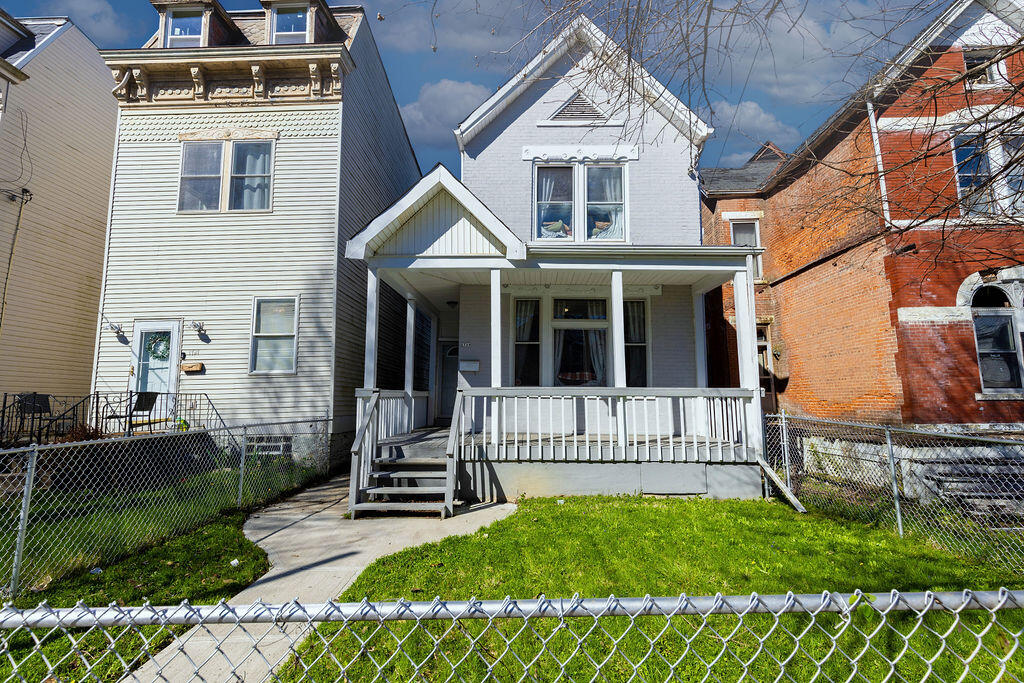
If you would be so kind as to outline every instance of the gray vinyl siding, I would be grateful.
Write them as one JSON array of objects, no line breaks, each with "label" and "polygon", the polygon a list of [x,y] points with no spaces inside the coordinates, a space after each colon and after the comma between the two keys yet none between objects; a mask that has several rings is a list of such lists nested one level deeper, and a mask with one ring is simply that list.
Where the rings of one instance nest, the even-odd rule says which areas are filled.
[{"label": "gray vinyl siding", "polygon": [[[334,286],[339,106],[310,104],[302,106],[163,111],[126,110],[122,112],[103,305],[104,318],[123,327],[126,338],[132,339],[134,321],[174,319],[183,321],[182,350],[190,361],[204,362],[203,375],[179,375],[178,391],[207,393],[226,420],[291,419],[325,415],[331,406],[331,379],[334,356]],[[253,128],[279,131],[273,158],[272,212],[181,214],[176,213],[181,149],[179,133],[226,127]],[[296,374],[254,375],[249,373],[251,319],[253,296],[300,296]],[[129,370],[134,363],[129,348],[108,331],[101,329],[95,383],[98,391],[121,391],[132,387]],[[205,341],[188,325],[192,320],[204,323],[209,341]]]},{"label": "gray vinyl siding", "polygon": [[111,94],[111,76],[95,46],[76,28],[70,25],[43,47],[24,68],[30,78],[9,88],[7,107],[0,120],[0,172],[5,188],[17,193],[26,187],[34,197],[25,207],[12,264],[8,259],[20,204],[0,197],[0,279],[11,268],[0,340],[0,391],[30,391],[79,396],[89,392],[102,267],[117,110],[117,102]]},{"label": "gray vinyl siding", "polygon": [[620,143],[639,146],[639,159],[628,162],[627,212],[630,241],[635,244],[694,245],[701,243],[698,186],[689,169],[696,164],[696,152],[691,143],[661,116],[651,110],[610,112],[626,124],[620,127],[561,127],[537,126],[538,122],[548,119],[577,92],[563,77],[573,64],[567,56],[559,61],[468,143],[462,157],[462,181],[525,242],[533,240],[533,162],[522,159],[522,147],[615,145]]},{"label": "gray vinyl siding", "polygon": [[377,334],[377,387],[381,389],[396,390],[405,389],[405,360],[407,303],[405,299],[396,291],[385,283],[381,283],[379,295],[379,316]]},{"label": "gray vinyl siding", "polygon": [[[339,217],[339,260],[337,264],[337,297],[338,323],[334,379],[336,431],[354,430],[355,405],[354,391],[363,384],[365,336],[366,268],[363,262],[343,258],[344,243],[386,209],[420,178],[420,172],[369,26],[364,18],[349,49],[357,68],[346,77],[344,86]],[[379,358],[380,362],[404,362],[404,354],[397,359]]]}]

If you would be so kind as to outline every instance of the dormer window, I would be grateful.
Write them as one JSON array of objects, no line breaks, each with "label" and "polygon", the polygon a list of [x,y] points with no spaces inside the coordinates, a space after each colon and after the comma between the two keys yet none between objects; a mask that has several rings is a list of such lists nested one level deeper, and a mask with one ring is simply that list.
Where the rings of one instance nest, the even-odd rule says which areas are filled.
[{"label": "dormer window", "polygon": [[170,48],[202,47],[202,40],[203,10],[180,10],[168,12],[167,19],[165,47]]},{"label": "dormer window", "polygon": [[308,41],[307,36],[309,16],[308,6],[275,7],[273,23],[274,31],[273,44],[302,44]]}]

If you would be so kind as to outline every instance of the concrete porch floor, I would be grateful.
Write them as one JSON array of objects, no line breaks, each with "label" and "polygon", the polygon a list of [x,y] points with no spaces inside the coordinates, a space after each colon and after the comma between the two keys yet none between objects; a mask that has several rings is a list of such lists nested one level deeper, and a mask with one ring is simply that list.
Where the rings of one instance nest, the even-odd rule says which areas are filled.
[{"label": "concrete porch floor", "polygon": [[[346,475],[305,490],[286,500],[254,513],[245,523],[244,534],[267,551],[272,566],[269,572],[228,602],[233,605],[246,605],[258,601],[276,604],[297,600],[306,605],[336,599],[372,561],[409,547],[475,531],[514,512],[515,504],[485,504],[476,506],[443,521],[435,516],[367,516],[347,520],[349,481]],[[134,673],[136,680],[203,681],[263,680],[290,655],[291,647],[297,646],[309,631],[307,624],[284,625],[259,624],[240,627],[225,625],[193,628]]]}]

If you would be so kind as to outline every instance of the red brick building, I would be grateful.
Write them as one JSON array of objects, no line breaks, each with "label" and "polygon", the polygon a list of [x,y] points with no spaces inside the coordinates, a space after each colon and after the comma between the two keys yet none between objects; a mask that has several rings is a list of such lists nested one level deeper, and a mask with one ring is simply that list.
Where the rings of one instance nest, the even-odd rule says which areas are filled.
[{"label": "red brick building", "polygon": [[[1019,48],[1024,30],[1019,12],[1006,14],[999,3],[957,0],[895,60],[789,156],[767,142],[741,169],[704,169],[704,241],[709,244],[756,244],[763,247],[757,291],[758,337],[767,409],[783,408],[796,414],[886,422],[986,425],[1024,422],[1024,168],[1024,127],[1018,119],[1024,115],[1024,60]],[[714,291],[705,294],[709,382],[714,386],[736,385],[729,292]]]}]

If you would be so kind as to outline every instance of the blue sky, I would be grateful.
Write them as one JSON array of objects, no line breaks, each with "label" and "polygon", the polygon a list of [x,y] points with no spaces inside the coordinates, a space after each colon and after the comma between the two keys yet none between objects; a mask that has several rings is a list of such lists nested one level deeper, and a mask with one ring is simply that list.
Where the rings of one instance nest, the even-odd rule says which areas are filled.
[{"label": "blue sky", "polygon": [[[789,151],[811,132],[875,66],[843,56],[865,37],[862,17],[869,17],[874,29],[883,21],[885,0],[813,0],[807,10],[771,24],[765,37],[733,38],[729,48],[712,60],[708,97],[712,111],[701,112],[717,130],[706,146],[701,165],[705,167],[738,165],[756,149],[760,140],[770,139]],[[458,155],[451,128],[509,77],[532,54],[519,42],[527,26],[521,10],[504,0],[437,0],[436,4],[404,0],[378,0],[364,3],[393,89],[424,172],[440,160],[458,173]],[[102,48],[139,47],[156,30],[157,14],[148,0],[0,0],[4,8],[15,16],[69,16]],[[259,8],[259,0],[220,0],[227,10]],[[437,8],[432,27],[429,7]]]}]

